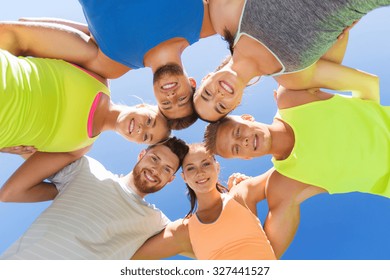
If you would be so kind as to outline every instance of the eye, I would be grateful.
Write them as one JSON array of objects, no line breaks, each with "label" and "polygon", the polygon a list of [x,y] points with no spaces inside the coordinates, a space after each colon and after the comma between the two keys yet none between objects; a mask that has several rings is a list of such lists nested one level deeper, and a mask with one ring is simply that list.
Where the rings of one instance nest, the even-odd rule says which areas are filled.
[{"label": "eye", "polygon": [[152,122],[152,118],[153,117],[149,116],[146,122],[146,125],[149,126]]},{"label": "eye", "polygon": [[239,137],[240,135],[240,128],[238,127],[236,131],[236,137]]},{"label": "eye", "polygon": [[169,101],[164,101],[160,103],[165,106],[170,105],[171,102]]},{"label": "eye", "polygon": [[205,90],[205,95],[209,97],[211,97],[212,96],[210,92],[207,90]]},{"label": "eye", "polygon": [[187,169],[187,171],[191,171],[195,168],[193,167],[187,167],[186,171]]},{"label": "eye", "polygon": [[148,139],[148,135],[146,134],[144,134],[143,138],[143,142],[146,142]]},{"label": "eye", "polygon": [[236,145],[234,147],[235,154],[238,155],[239,151],[239,147],[240,146]]},{"label": "eye", "polygon": [[180,102],[186,100],[187,96],[182,96],[184,97],[181,97],[177,100]]},{"label": "eye", "polygon": [[219,105],[219,106],[222,110],[220,111],[226,111],[227,107],[222,103],[217,104]]},{"label": "eye", "polygon": [[166,173],[171,173],[171,169],[169,167],[165,167],[164,170]]},{"label": "eye", "polygon": [[210,164],[210,162],[204,162],[203,165],[205,167],[209,166]]},{"label": "eye", "polygon": [[155,156],[151,156],[151,158],[153,162],[157,162],[157,157]]}]

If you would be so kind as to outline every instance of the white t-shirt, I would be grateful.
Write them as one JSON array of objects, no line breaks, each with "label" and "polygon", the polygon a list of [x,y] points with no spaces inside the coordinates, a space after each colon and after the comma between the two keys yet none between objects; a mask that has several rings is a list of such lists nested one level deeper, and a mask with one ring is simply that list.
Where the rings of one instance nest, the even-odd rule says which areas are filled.
[{"label": "white t-shirt", "polygon": [[5,259],[124,259],[130,259],[135,252],[148,238],[162,230],[170,221],[159,209],[148,203],[120,181],[118,177],[105,169],[100,163],[90,157],[84,157],[59,171],[51,180],[61,191],[52,203],[34,222],[30,227],[0,258]]}]

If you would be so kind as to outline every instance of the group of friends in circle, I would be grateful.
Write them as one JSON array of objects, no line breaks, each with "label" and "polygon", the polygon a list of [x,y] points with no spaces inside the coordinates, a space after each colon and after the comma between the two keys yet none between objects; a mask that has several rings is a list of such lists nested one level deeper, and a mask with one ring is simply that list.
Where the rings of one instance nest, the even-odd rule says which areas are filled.
[{"label": "group of friends in circle", "polygon": [[[2,152],[21,154],[26,160],[5,183],[0,190],[0,201],[5,202],[29,202],[53,200],[52,204],[39,216],[25,233],[0,257],[4,259],[161,259],[179,254],[196,259],[279,259],[291,243],[299,224],[299,209],[302,202],[319,193],[344,193],[357,191],[390,197],[390,107],[380,104],[379,77],[342,65],[350,29],[366,14],[375,9],[390,5],[390,0],[295,1],[287,0],[175,0],[168,1],[79,0],[88,24],[55,18],[24,18],[11,22],[0,22],[0,147]],[[85,155],[102,132],[113,130],[129,141],[150,145],[138,155],[134,168],[125,176],[114,175],[99,162]],[[185,72],[181,57],[184,50],[201,39],[218,34],[228,43],[231,54],[199,83]],[[245,89],[252,80],[264,76],[272,76],[279,84],[274,93],[278,111],[271,124],[258,123],[251,115],[238,116],[230,113],[240,104]],[[108,80],[119,78],[129,71],[149,66],[153,73],[153,88],[157,106],[143,103],[134,106],[112,103]],[[190,210],[182,219],[171,221],[157,208],[143,199],[146,195],[160,190],[173,180],[180,167],[188,190]],[[250,159],[272,154],[273,168],[253,178],[237,172],[231,175],[227,186],[220,185],[218,177],[221,168],[214,155],[226,158]],[[189,128],[198,118],[207,122],[203,143],[187,143],[171,135],[171,131]],[[257,216],[257,204],[265,198],[268,202],[268,214],[263,225]],[[352,97],[326,92],[326,89],[352,92]]]}]

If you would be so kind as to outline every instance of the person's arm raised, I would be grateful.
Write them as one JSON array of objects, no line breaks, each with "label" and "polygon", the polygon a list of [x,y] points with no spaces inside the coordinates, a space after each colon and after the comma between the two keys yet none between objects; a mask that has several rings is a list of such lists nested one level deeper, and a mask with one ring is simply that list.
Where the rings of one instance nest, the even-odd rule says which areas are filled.
[{"label": "person's arm raised", "polygon": [[86,153],[90,147],[86,147],[77,151],[64,153],[56,153],[36,152],[27,159],[14,173],[5,183],[0,190],[0,201],[7,202],[34,202],[52,200],[57,195],[57,191],[52,184],[49,184],[42,182],[47,178],[60,170]]}]

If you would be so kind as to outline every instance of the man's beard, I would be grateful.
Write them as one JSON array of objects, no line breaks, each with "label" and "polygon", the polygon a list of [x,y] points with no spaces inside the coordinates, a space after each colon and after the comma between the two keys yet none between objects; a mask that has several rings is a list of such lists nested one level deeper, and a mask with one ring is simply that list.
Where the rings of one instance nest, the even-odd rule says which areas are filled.
[{"label": "man's beard", "polygon": [[160,181],[158,180],[154,185],[150,186],[152,183],[142,176],[142,174],[144,170],[140,168],[138,164],[136,164],[136,165],[133,169],[134,187],[139,191],[146,194],[154,193],[160,190],[162,187],[159,186]]},{"label": "man's beard", "polygon": [[153,77],[153,85],[167,75],[175,76],[184,75],[184,73],[183,68],[179,65],[175,63],[168,63],[170,64],[166,64],[160,67],[154,72]]}]

